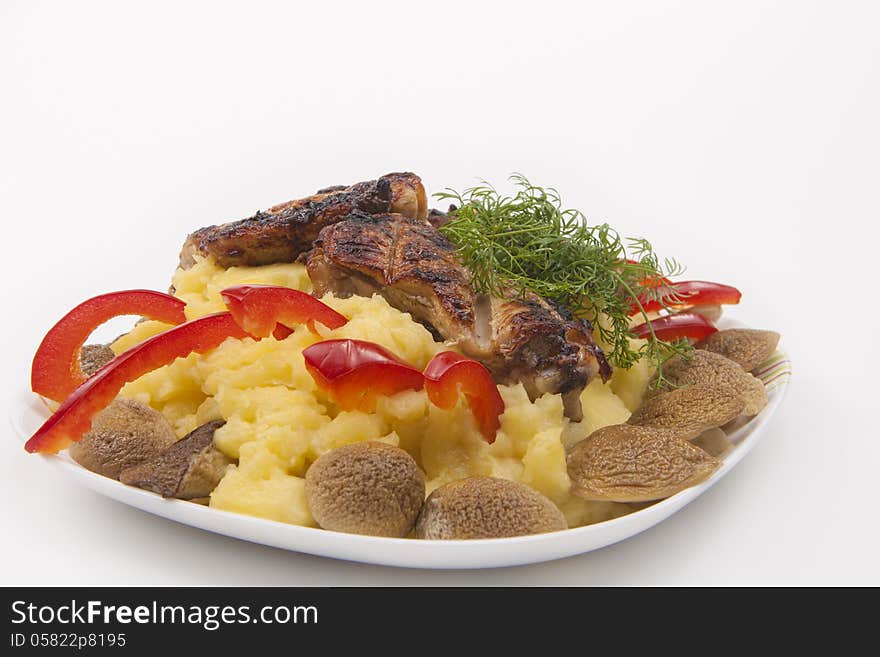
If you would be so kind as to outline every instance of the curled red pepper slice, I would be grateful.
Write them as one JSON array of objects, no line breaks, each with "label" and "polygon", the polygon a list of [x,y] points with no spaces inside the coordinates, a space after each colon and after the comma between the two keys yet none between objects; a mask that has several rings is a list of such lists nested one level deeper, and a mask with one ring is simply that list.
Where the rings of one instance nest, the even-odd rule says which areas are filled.
[{"label": "curled red pepper slice", "polygon": [[344,410],[358,410],[370,413],[375,410],[377,400],[380,396],[391,395],[407,390],[420,390],[424,384],[424,377],[420,371],[404,362],[380,345],[366,341],[346,339],[338,339],[319,342],[306,348],[303,352],[306,368],[320,388],[326,391],[337,405]]},{"label": "curled red pepper slice", "polygon": [[641,299],[641,309],[633,302],[630,314],[634,315],[642,310],[649,312],[661,309],[665,303],[668,307],[684,308],[702,305],[733,305],[739,303],[742,295],[740,291],[735,287],[707,281],[683,281],[672,283],[668,283],[660,290],[656,298],[649,298]]},{"label": "curled red pepper slice", "polygon": [[652,333],[660,340],[669,341],[686,338],[698,341],[719,330],[704,316],[694,313],[680,313],[657,318],[632,328],[632,332],[639,338],[646,339],[650,337]]},{"label": "curled red pepper slice", "polygon": [[54,453],[81,439],[90,429],[93,416],[111,403],[125,384],[153,370],[193,353],[205,353],[217,347],[229,337],[242,339],[248,336],[227,311],[186,322],[150,338],[119,355],[76,389],[47,420],[27,442],[24,448],[29,452]]},{"label": "curled red pepper slice", "polygon": [[79,354],[81,348],[92,332],[103,323],[115,317],[125,315],[137,315],[171,324],[179,324],[187,321],[184,314],[185,302],[170,295],[150,290],[128,290],[103,294],[92,298],[76,306],[52,327],[43,339],[33,359],[31,375],[31,386],[33,391],[49,399],[61,402],[87,379],[80,367]]},{"label": "curled red pepper slice", "polygon": [[505,405],[487,368],[480,363],[454,352],[446,351],[438,354],[431,360],[424,371],[426,391],[431,402],[443,409],[453,409],[458,401],[460,393],[463,393],[481,433],[488,443],[493,443],[500,425],[500,415],[505,411]]},{"label": "curled red pepper slice", "polygon": [[319,322],[331,329],[337,329],[349,321],[342,315],[311,295],[295,289],[277,286],[253,285],[240,285],[224,289],[221,294],[228,309],[235,319],[243,329],[254,336],[262,338],[274,334],[276,338],[282,339],[290,334],[290,325],[307,324],[311,332],[316,335],[315,322]]},{"label": "curled red pepper slice", "polygon": [[[645,276],[638,281],[639,285],[644,288],[654,288],[663,285],[670,285],[671,281],[667,278],[662,276]],[[632,259],[626,259],[626,263],[634,265],[641,264],[637,261]]]}]

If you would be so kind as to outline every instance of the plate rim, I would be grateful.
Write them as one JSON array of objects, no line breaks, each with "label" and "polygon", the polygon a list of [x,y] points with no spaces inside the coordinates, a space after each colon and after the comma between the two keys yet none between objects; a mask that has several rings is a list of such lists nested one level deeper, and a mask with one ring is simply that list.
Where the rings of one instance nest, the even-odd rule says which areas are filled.
[{"label": "plate rim", "polygon": [[[550,533],[504,538],[458,540],[420,540],[347,534],[287,523],[209,507],[181,500],[169,499],[94,473],[77,464],[65,454],[38,455],[45,461],[95,492],[118,502],[176,522],[233,538],[295,552],[382,566],[429,569],[470,569],[504,567],[539,563],[593,551],[635,536],[663,521],[702,495],[731,471],[756,445],[785,397],[791,380],[791,358],[780,348],[767,360],[786,364],[785,375],[765,384],[770,398],[766,408],[728,436],[736,446],[722,460],[722,465],[705,481],[647,507],[613,519]],[[28,414],[39,413],[46,418],[48,411],[30,390],[20,387],[9,418],[13,430],[23,443],[30,435]]]}]

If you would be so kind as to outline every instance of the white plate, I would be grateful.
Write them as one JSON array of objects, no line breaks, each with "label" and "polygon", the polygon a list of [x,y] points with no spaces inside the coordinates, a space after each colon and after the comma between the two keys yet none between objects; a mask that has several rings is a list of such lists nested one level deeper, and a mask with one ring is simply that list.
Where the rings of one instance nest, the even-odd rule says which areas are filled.
[{"label": "white plate", "polygon": [[[783,399],[790,376],[790,362],[781,351],[758,371],[768,390],[770,403],[758,416],[729,436],[736,446],[724,457],[722,466],[705,482],[644,509],[619,518],[591,525],[548,534],[500,539],[461,541],[429,541],[360,536],[286,524],[214,509],[185,501],[164,499],[157,495],[90,472],[72,461],[66,454],[40,456],[51,466],[57,468],[96,492],[123,503],[178,522],[232,537],[280,548],[317,555],[366,563],[415,568],[486,568],[527,564],[562,558],[598,549],[638,534],[667,518],[702,494],[729,472],[752,448],[766,431],[768,423]],[[23,391],[11,424],[23,442],[42,424],[48,414],[42,403],[29,391]]]}]

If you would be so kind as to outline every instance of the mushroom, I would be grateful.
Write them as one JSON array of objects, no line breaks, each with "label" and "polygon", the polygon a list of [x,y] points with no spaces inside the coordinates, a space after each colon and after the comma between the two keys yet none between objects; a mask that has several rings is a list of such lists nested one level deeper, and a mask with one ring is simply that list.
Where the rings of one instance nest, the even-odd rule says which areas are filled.
[{"label": "mushroom", "polygon": [[448,483],[434,490],[426,500],[416,525],[415,536],[421,539],[473,539],[496,538],[536,534],[563,530],[567,528],[567,523],[561,511],[550,500],[527,485],[510,480],[488,477],[472,477]]},{"label": "mushroom", "polygon": [[666,392],[647,398],[628,420],[629,424],[662,428],[677,429],[695,438],[705,430],[722,426],[742,414],[745,404],[740,395],[731,387],[707,384],[699,384]]},{"label": "mushroom", "polygon": [[91,376],[106,364],[115,358],[115,354],[108,345],[100,344],[88,344],[81,347],[80,352],[80,367],[85,376]]},{"label": "mushroom", "polygon": [[305,492],[308,505],[314,519],[324,529],[348,533],[392,537],[405,537],[412,529],[425,498],[424,476],[413,458],[403,449],[381,442],[367,441],[347,445],[333,450],[319,457],[306,472]]},{"label": "mushroom", "polygon": [[727,386],[735,390],[744,403],[743,413],[749,416],[756,415],[767,403],[768,399],[766,390],[762,382],[742,369],[738,364],[719,354],[704,350],[695,350],[689,359],[678,355],[672,358],[663,365],[663,376],[671,386],[687,386],[705,384]]},{"label": "mushroom", "polygon": [[682,433],[676,430],[622,424],[608,426],[595,431],[585,440],[577,444],[568,456],[567,468],[572,484],[572,492],[579,497],[589,500],[623,502],[642,502],[663,499],[704,481],[719,467],[720,461],[685,440]]},{"label": "mushroom", "polygon": [[116,479],[123,470],[155,456],[177,441],[176,433],[163,415],[151,408],[134,400],[123,398],[118,398],[94,417],[91,429],[80,441],[72,443],[69,448],[70,457],[87,469],[102,475]]},{"label": "mushroom", "polygon": [[713,428],[704,432],[699,436],[691,441],[692,444],[702,449],[712,456],[718,458],[725,454],[733,447],[733,443],[729,440],[726,433],[719,428]]},{"label": "mushroom", "polygon": [[735,362],[748,372],[752,371],[768,359],[775,353],[780,337],[778,333],[772,331],[748,329],[727,329],[712,334],[698,344],[696,348],[719,354]]},{"label": "mushroom", "polygon": [[120,476],[120,481],[125,484],[134,486],[155,492],[165,497],[171,497],[188,500],[208,497],[222,478],[231,461],[213,445],[214,432],[226,422],[223,420],[215,420],[200,426],[156,456],[123,471]]}]

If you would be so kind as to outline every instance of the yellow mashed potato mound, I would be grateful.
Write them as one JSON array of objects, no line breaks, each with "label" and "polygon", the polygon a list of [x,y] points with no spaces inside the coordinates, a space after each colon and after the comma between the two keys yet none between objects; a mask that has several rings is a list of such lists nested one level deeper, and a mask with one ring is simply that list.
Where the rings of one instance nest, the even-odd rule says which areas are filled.
[{"label": "yellow mashed potato mound", "polygon": [[[211,419],[224,418],[227,423],[215,433],[215,445],[238,464],[230,466],[209,500],[212,507],[300,525],[314,525],[304,494],[304,474],[312,462],[330,450],[355,441],[380,440],[408,450],[425,473],[428,492],[447,482],[469,476],[486,475],[521,481],[538,490],[559,506],[571,527],[597,522],[630,512],[626,504],[584,501],[572,495],[565,463],[565,449],[598,428],[626,421],[652,373],[644,368],[616,374],[609,384],[594,380],[581,395],[586,418],[579,424],[564,419],[560,395],[545,395],[531,403],[522,385],[498,386],[506,406],[496,441],[491,446],[482,438],[464,401],[448,412],[431,405],[423,391],[410,391],[380,399],[375,413],[339,411],[315,384],[304,365],[302,350],[320,339],[355,338],[379,343],[419,369],[447,345],[435,342],[428,330],[378,296],[340,299],[328,294],[322,300],[349,319],[347,325],[332,331],[324,329],[318,339],[302,325],[284,340],[229,339],[211,353],[179,359],[126,385],[121,394],[147,404],[166,415],[180,437]],[[187,303],[186,316],[191,319],[225,309],[219,291],[236,284],[273,284],[311,291],[311,284],[302,264],[289,264],[221,269],[208,260],[199,260],[191,269],[177,271],[172,279],[176,295]],[[143,321],[111,346],[117,353],[167,328],[159,322]]]}]

